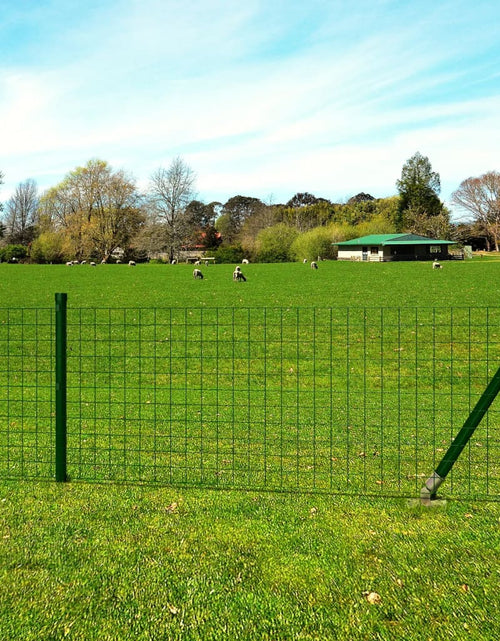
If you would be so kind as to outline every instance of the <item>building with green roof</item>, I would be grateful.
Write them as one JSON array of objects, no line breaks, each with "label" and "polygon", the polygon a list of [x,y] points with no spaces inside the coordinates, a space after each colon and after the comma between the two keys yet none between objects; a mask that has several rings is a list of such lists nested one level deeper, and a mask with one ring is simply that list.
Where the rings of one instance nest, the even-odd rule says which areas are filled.
[{"label": "building with green roof", "polygon": [[445,260],[449,258],[448,249],[449,245],[456,244],[452,241],[434,239],[414,234],[400,233],[398,234],[377,234],[365,236],[342,242],[333,243],[338,249],[338,260],[371,261],[383,262],[388,261],[415,260]]}]

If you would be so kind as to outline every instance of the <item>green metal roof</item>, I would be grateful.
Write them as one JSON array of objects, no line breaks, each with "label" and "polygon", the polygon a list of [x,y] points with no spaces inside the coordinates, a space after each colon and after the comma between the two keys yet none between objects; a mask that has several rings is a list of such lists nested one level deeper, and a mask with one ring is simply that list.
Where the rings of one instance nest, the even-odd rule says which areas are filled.
[{"label": "green metal roof", "polygon": [[378,245],[382,246],[389,245],[405,245],[450,244],[454,244],[454,241],[433,239],[415,234],[400,233],[398,234],[375,234],[353,239],[346,241],[333,243],[334,245],[343,246]]}]

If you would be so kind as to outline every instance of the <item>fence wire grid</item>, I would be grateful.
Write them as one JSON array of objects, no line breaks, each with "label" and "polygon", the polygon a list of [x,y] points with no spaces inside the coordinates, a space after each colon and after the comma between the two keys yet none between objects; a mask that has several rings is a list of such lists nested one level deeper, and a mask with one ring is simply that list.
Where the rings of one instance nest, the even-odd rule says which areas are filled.
[{"label": "fence wire grid", "polygon": [[[437,465],[499,365],[500,308],[201,308],[107,309],[67,307],[67,442],[68,474],[72,480],[106,480],[214,487],[414,496]],[[54,311],[50,309],[0,310],[0,476],[7,478],[52,478],[54,474]],[[446,494],[495,498],[500,496],[499,436],[499,399],[495,400],[447,479]]]}]

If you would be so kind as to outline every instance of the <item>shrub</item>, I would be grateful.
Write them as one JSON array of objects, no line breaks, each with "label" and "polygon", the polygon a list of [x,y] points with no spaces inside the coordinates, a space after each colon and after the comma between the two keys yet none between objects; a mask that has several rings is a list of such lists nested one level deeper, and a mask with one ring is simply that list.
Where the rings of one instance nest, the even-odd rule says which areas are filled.
[{"label": "shrub", "polygon": [[279,223],[275,225],[264,229],[258,233],[256,241],[256,260],[259,262],[286,262],[291,261],[290,248],[299,233],[296,228],[288,226],[284,223]]},{"label": "shrub", "polygon": [[41,234],[32,242],[30,250],[30,257],[33,262],[40,263],[60,263],[64,262],[69,258],[65,255],[64,244],[64,239],[62,235],[55,232],[46,232]]},{"label": "shrub", "polygon": [[26,258],[28,251],[26,246],[17,244],[11,244],[7,245],[0,249],[0,262],[12,262],[21,261]]},{"label": "shrub", "polygon": [[214,257],[216,263],[239,263],[243,258],[245,254],[243,248],[239,245],[220,246],[216,251],[206,252],[207,257]]}]

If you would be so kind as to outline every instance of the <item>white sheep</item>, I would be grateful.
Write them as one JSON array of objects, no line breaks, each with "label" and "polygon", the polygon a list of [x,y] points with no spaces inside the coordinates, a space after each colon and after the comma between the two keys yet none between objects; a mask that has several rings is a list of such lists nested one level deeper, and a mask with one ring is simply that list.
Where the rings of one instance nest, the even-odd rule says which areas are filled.
[{"label": "white sheep", "polygon": [[314,261],[312,261],[311,264],[311,269],[316,270],[318,269],[318,266],[316,262]]},{"label": "white sheep", "polygon": [[175,265],[177,261],[175,260],[177,259],[173,259],[171,262],[172,265]]},{"label": "white sheep", "polygon": [[441,269],[442,267],[442,266],[438,261],[436,258],[433,263],[433,269]]},{"label": "white sheep", "polygon": [[245,264],[249,264],[249,260],[245,258],[243,260],[242,258],[242,263]]},{"label": "white sheep", "polygon": [[67,263],[66,261],[66,266],[72,266],[73,264],[73,262],[72,261],[68,261]]},{"label": "white sheep", "polygon": [[93,261],[92,260],[89,264],[94,267],[96,266],[96,263]]},{"label": "white sheep", "polygon": [[128,266],[136,266],[136,262],[132,260],[130,260],[128,264],[130,265]]},{"label": "white sheep", "polygon": [[200,260],[196,260],[194,263],[194,265],[201,265],[201,264]]},{"label": "white sheep", "polygon": [[309,259],[305,258],[303,260],[303,264],[307,264],[308,260]]},{"label": "white sheep", "polygon": [[196,279],[202,279],[204,278],[202,273],[201,270],[200,270],[196,268],[196,269],[193,270],[193,278]]},{"label": "white sheep", "polygon": [[81,265],[85,265],[87,262],[86,260],[82,260],[80,263]]}]

